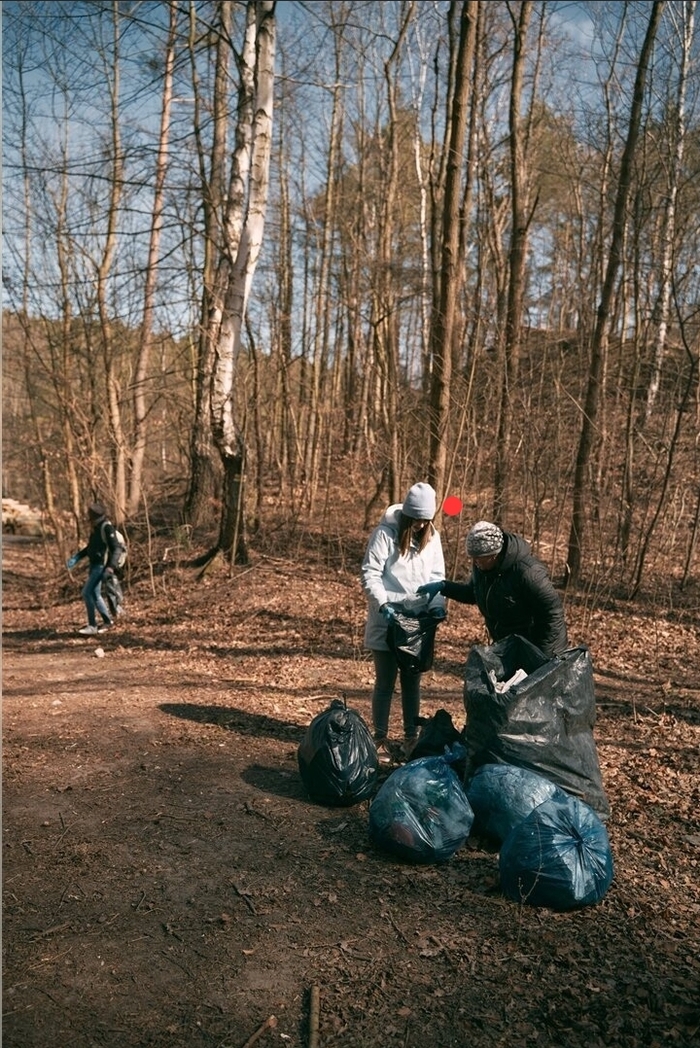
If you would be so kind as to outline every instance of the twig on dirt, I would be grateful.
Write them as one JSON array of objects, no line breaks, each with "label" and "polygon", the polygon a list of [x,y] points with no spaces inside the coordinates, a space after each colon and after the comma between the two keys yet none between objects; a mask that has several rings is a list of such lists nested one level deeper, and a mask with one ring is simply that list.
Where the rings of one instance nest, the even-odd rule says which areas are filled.
[{"label": "twig on dirt", "polygon": [[396,923],[390,911],[387,911],[387,916],[392,926],[404,943],[408,944],[408,940],[403,932]]},{"label": "twig on dirt", "polygon": [[182,964],[172,956],[169,952],[165,950],[161,950],[160,953],[173,964],[183,971],[190,979],[194,979],[193,973],[186,966]]},{"label": "twig on dirt", "polygon": [[309,1030],[309,1037],[308,1048],[317,1048],[318,1044],[320,1001],[320,991],[318,985],[312,985],[310,993],[310,1007]]},{"label": "twig on dirt", "polygon": [[242,1048],[251,1048],[268,1029],[274,1029],[277,1024],[277,1018],[272,1014],[245,1043]]},{"label": "twig on dirt", "polygon": [[245,802],[244,806],[245,810],[249,813],[257,816],[267,821],[270,817],[266,814],[257,810],[255,807],[248,802]]},{"label": "twig on dirt", "polygon": [[35,942],[42,938],[46,938],[57,933],[65,930],[70,927],[70,922],[68,921],[54,925],[44,929],[29,929],[36,933],[30,941]]},{"label": "twig on dirt", "polygon": [[59,812],[59,817],[63,832],[61,834],[54,844],[54,850],[58,847],[68,831],[69,828],[66,824],[63,817],[61,812]]},{"label": "twig on dirt", "polygon": [[239,885],[234,882],[232,882],[234,889],[239,896],[244,900],[251,911],[254,915],[258,915],[255,907],[247,892],[239,887]]}]

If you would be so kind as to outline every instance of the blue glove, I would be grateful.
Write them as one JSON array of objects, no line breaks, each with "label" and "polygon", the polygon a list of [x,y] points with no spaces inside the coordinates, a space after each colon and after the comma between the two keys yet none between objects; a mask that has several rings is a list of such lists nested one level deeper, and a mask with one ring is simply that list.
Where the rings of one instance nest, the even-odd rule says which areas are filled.
[{"label": "blue glove", "polygon": [[436,595],[437,595],[443,592],[444,587],[444,583],[443,579],[438,581],[433,581],[422,585],[417,588],[416,593],[420,595],[427,595],[431,601]]},{"label": "blue glove", "polygon": [[71,570],[77,565],[80,559],[78,553],[76,553],[69,557],[66,563],[66,567]]},{"label": "blue glove", "polygon": [[380,607],[380,611],[385,620],[389,624],[397,617],[395,609],[387,602]]}]

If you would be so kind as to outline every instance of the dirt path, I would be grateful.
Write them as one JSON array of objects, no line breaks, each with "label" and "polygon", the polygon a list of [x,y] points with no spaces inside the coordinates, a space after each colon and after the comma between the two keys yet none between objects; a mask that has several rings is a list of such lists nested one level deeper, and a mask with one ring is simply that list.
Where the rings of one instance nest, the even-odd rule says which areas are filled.
[{"label": "dirt path", "polygon": [[[367,804],[332,810],[310,803],[298,775],[297,748],[310,719],[341,694],[368,720],[371,673],[360,646],[363,606],[354,575],[317,567],[300,582],[294,563],[260,563],[240,588],[220,578],[195,586],[185,571],[135,582],[128,594],[128,616],[113,634],[84,640],[74,633],[83,620],[77,585],[46,578],[44,551],[14,543],[3,548],[3,1044],[8,1048],[195,1048],[240,1048],[274,1015],[256,1044],[309,1045],[309,999],[313,986],[319,989],[319,1045],[325,1048],[493,1048],[497,1046],[691,1046],[700,1037],[700,698],[695,681],[699,657],[697,628],[611,613],[588,622],[599,706],[596,740],[612,813],[609,830],[616,866],[615,881],[600,905],[566,914],[511,903],[499,891],[497,852],[473,839],[443,866],[406,865],[374,852],[367,838]],[[443,628],[437,668],[424,683],[424,713],[444,707],[463,723],[460,680],[465,653],[482,635],[471,609],[459,609]]]}]

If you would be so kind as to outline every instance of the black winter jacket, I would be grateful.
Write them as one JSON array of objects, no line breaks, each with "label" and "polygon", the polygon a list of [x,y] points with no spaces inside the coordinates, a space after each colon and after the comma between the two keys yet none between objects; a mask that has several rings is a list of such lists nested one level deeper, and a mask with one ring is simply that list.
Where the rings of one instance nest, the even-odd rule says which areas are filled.
[{"label": "black winter jacket", "polygon": [[476,604],[484,618],[490,636],[494,643],[512,634],[523,636],[551,657],[567,649],[567,634],[563,606],[544,565],[532,553],[529,545],[522,537],[504,532],[504,547],[494,568],[485,572],[473,566],[471,579],[466,584],[445,580],[443,590],[445,597],[467,604]]},{"label": "black winter jacket", "polygon": [[78,552],[79,559],[88,558],[91,567],[102,563],[105,567],[115,568],[120,552],[120,546],[116,539],[115,526],[104,516],[94,524],[87,545]]}]

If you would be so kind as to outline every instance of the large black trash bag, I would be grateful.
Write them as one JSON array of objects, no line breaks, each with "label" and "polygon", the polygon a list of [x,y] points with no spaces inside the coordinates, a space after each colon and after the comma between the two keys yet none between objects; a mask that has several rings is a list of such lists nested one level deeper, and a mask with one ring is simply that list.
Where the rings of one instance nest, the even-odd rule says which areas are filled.
[{"label": "large black trash bag", "polygon": [[502,843],[513,828],[525,818],[536,807],[546,800],[554,799],[564,803],[567,796],[563,790],[548,779],[527,769],[505,764],[486,764],[477,769],[466,788],[467,796],[474,813],[474,832]]},{"label": "large black trash bag", "polygon": [[[549,779],[568,793],[583,799],[604,821],[609,815],[609,805],[604,791],[593,731],[596,716],[593,674],[589,650],[584,647],[573,648],[551,659],[523,637],[513,635],[491,646],[475,646],[470,652],[466,666],[464,696],[466,713],[467,779],[484,763],[504,763],[529,769]],[[499,682],[508,682],[520,668],[527,677],[505,690],[499,690]]]},{"label": "large black trash bag", "polygon": [[594,904],[602,899],[613,880],[614,866],[607,832],[603,823],[589,806],[574,797],[568,796],[562,800],[550,799],[539,805],[509,833],[500,851],[499,866],[502,894],[517,902],[563,911]]},{"label": "large black trash bag", "polygon": [[406,614],[400,610],[400,605],[394,605],[395,616],[391,621],[387,630],[387,644],[396,657],[399,667],[418,673],[425,672],[433,666],[436,631],[444,616],[442,610],[434,612],[424,611],[414,615]]},{"label": "large black trash bag", "polygon": [[351,806],[371,797],[377,789],[379,764],[377,750],[369,728],[360,714],[346,706],[342,700],[333,700],[329,708],[319,714],[312,720],[298,749],[298,764],[302,780],[312,800],[328,806]]},{"label": "large black trash bag", "polygon": [[369,836],[372,844],[381,850],[413,863],[429,864],[445,862],[467,841],[473,822],[473,814],[460,780],[450,764],[464,758],[464,747],[456,744],[442,756],[428,757],[407,763],[393,772],[380,787],[369,808]]}]

